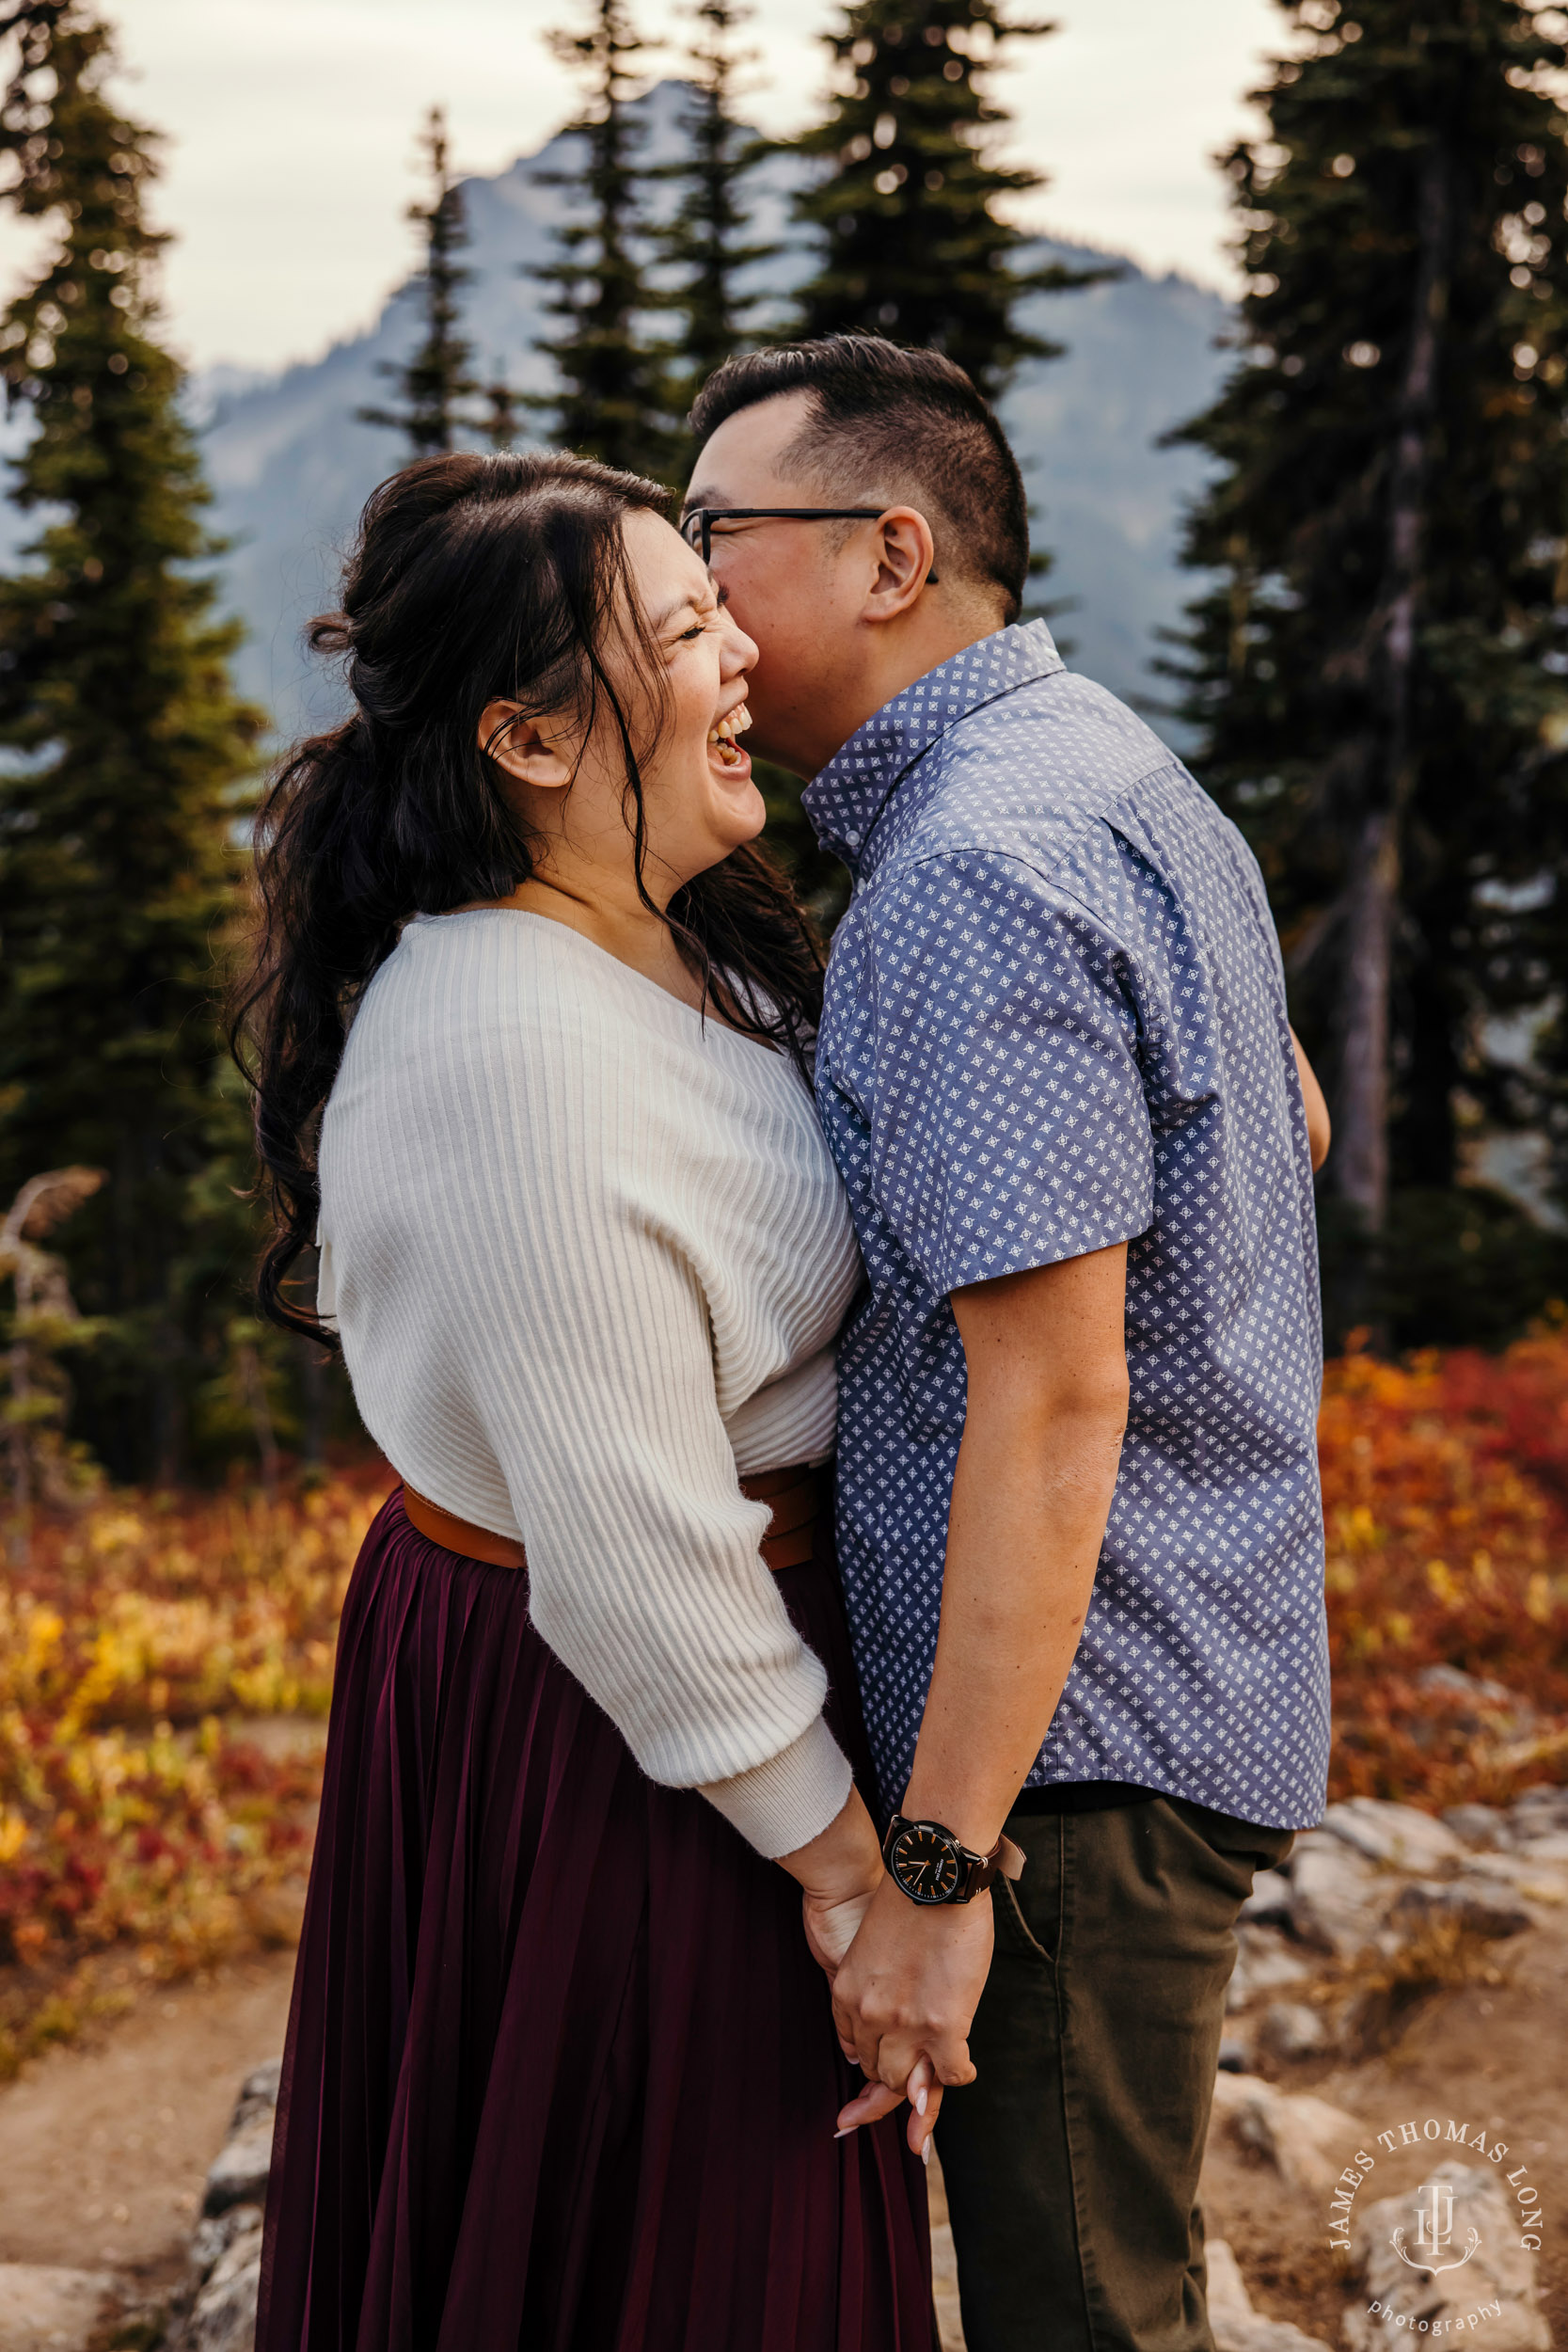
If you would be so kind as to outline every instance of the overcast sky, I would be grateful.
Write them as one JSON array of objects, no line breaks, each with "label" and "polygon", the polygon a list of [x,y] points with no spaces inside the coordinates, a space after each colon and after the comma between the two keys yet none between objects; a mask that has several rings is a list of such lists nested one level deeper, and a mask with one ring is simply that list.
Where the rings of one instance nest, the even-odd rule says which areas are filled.
[{"label": "overcast sky", "polygon": [[[574,87],[539,39],[544,24],[572,22],[572,0],[104,0],[119,25],[131,109],[168,135],[157,211],[177,238],[166,273],[173,338],[188,360],[267,367],[318,354],[331,340],[365,323],[409,266],[415,127],[432,102],[446,105],[458,167],[489,174],[533,149],[571,115]],[[1056,0],[1057,35],[1026,45],[998,91],[1018,120],[1014,152],[1052,176],[1027,218],[1218,286],[1231,283],[1222,186],[1210,157],[1248,123],[1243,96],[1284,23],[1273,0]],[[763,53],[750,111],[768,131],[787,132],[807,119],[826,79],[816,36],[835,14],[824,0],[762,0],[752,31]],[[638,15],[649,33],[679,36],[679,0],[645,0]],[[0,282],[14,278],[23,247],[0,229]]]}]

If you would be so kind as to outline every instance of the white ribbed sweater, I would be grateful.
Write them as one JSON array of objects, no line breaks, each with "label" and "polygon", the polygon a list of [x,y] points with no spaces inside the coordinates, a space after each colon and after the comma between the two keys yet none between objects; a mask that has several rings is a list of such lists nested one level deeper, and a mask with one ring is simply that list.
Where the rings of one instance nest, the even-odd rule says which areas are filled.
[{"label": "white ribbed sweater", "polygon": [[787,1058],[709,1020],[556,921],[511,910],[483,910],[412,921],[358,1009],[322,1128],[321,1308],[337,1321],[361,1418],[400,1475],[438,1505],[527,1547],[532,1618],[542,1637],[610,1715],[652,1779],[702,1789],[764,1854],[789,1853],[827,1826],[847,1797],[850,1768],[820,1717],[826,1674],[797,1636],[758,1549],[768,1513],[740,1495],[738,1474],[827,1457],[835,1427],[834,1338],[860,1273],[848,1212],[807,1090]]}]

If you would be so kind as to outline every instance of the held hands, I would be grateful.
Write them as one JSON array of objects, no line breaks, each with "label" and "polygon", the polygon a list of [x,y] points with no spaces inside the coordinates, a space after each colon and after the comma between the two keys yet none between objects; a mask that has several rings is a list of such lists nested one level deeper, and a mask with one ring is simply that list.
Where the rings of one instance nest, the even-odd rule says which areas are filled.
[{"label": "held hands", "polygon": [[990,1968],[994,1940],[990,1891],[964,1904],[918,1907],[885,1876],[867,1902],[858,1934],[832,1979],[834,2020],[846,2056],[863,2067],[867,2085],[838,2117],[841,2133],[879,2119],[910,2097],[909,2145],[925,2157],[944,2088],[963,2086],[976,2078],[966,2038]]},{"label": "held hands", "polygon": [[841,2136],[891,2112],[909,2098],[909,2146],[927,2158],[944,2087],[958,2087],[975,2079],[966,2037],[990,1969],[994,1937],[990,1891],[965,1904],[922,1907],[911,1901],[885,1874],[875,1827],[858,1792],[853,1790],[840,1815],[817,1838],[780,1861],[801,1886],[804,1927],[809,1947],[831,1982],[835,2024],[844,2054],[865,2071],[866,2086],[837,2117]]}]

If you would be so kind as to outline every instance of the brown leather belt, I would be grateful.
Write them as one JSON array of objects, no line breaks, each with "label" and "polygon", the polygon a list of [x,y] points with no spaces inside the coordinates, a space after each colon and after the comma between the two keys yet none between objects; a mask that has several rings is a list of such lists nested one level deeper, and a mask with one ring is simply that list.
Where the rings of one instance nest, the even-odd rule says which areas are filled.
[{"label": "brown leather belt", "polygon": [[[816,1469],[797,1466],[742,1477],[739,1486],[750,1501],[769,1503],[772,1518],[760,1548],[765,1564],[774,1572],[804,1564],[812,1558],[817,1518],[831,1507],[831,1472],[826,1466]],[[404,1511],[412,1525],[428,1539],[461,1557],[498,1566],[526,1568],[526,1552],[520,1543],[449,1514],[404,1482],[402,1490]]]}]

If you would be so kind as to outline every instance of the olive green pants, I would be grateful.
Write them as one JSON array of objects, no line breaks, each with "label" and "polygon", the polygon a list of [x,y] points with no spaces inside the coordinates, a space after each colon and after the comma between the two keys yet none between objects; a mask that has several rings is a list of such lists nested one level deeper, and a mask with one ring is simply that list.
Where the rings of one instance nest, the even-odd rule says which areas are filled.
[{"label": "olive green pants", "polygon": [[1275,1865],[1290,1849],[1291,1833],[1255,1827],[1183,1801],[1158,1796],[1112,1810],[1061,1815],[1014,1814],[1006,1829],[1028,1857],[1017,1886],[996,1882],[996,1957],[970,2035],[977,2082],[946,2095],[937,2132],[956,2248],[968,2352],[1214,2352],[1205,2304],[1205,2265],[1197,2187],[1235,1946],[1234,1923],[1257,1868]]}]

